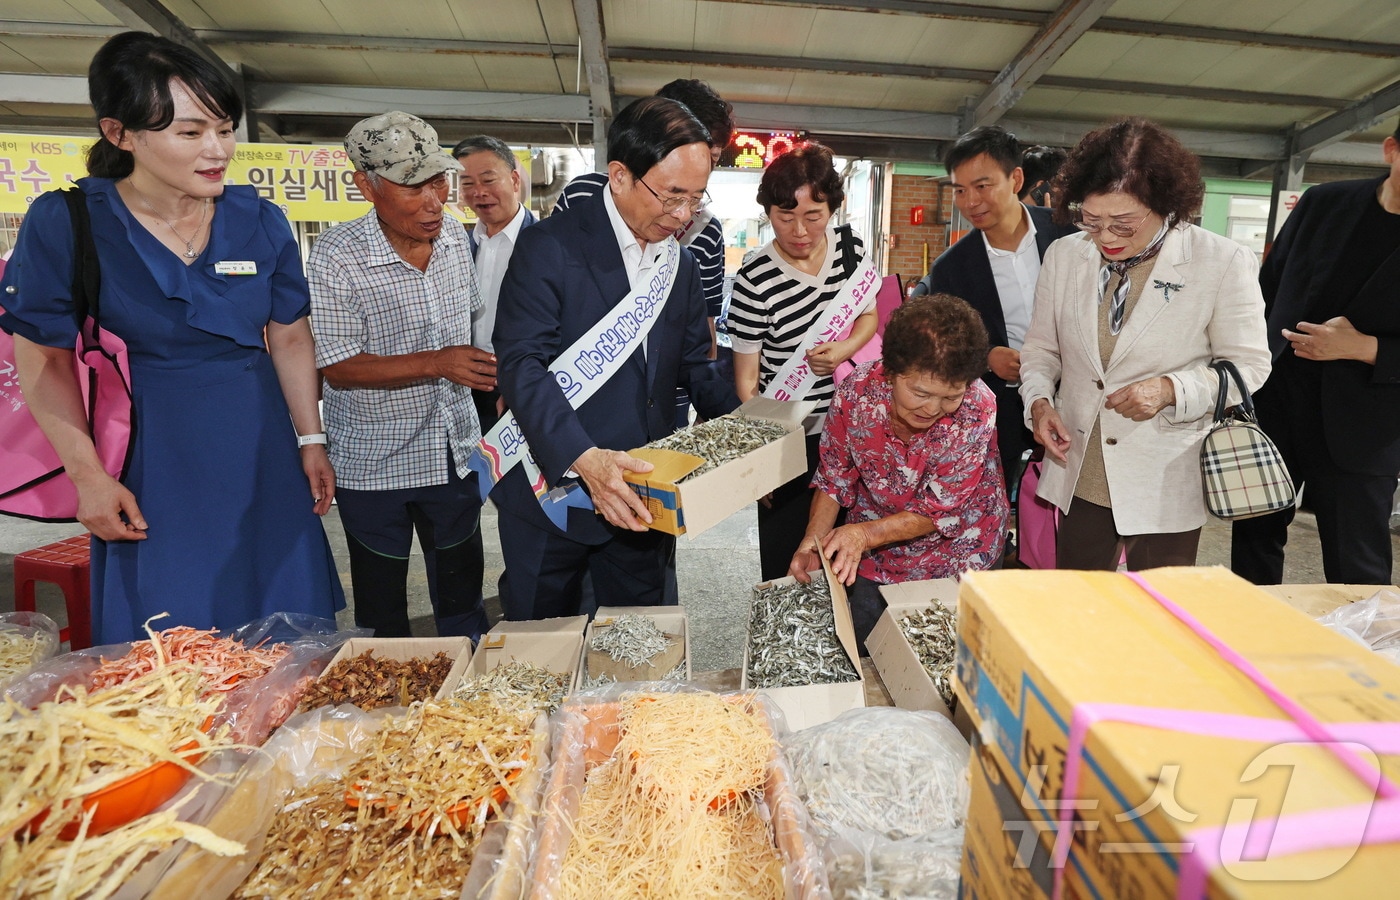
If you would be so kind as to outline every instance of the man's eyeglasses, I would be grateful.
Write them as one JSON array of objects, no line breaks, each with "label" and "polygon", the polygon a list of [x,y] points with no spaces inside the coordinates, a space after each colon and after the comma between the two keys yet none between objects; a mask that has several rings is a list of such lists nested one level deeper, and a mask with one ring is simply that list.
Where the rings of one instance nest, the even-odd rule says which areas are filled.
[{"label": "man's eyeglasses", "polygon": [[710,203],[711,199],[707,191],[699,198],[686,196],[673,196],[663,197],[653,189],[641,178],[635,178],[637,182],[643,185],[661,204],[664,213],[673,214],[684,208],[689,208],[692,213],[698,213]]},{"label": "man's eyeglasses", "polygon": [[1098,233],[1106,227],[1112,234],[1124,237],[1131,237],[1136,234],[1147,217],[1151,215],[1151,209],[1146,213],[1135,223],[1131,225],[1111,220],[1106,226],[1097,221],[1089,222],[1084,220],[1082,209],[1078,209],[1076,213],[1076,220],[1073,224],[1078,229],[1084,232],[1092,234]]}]

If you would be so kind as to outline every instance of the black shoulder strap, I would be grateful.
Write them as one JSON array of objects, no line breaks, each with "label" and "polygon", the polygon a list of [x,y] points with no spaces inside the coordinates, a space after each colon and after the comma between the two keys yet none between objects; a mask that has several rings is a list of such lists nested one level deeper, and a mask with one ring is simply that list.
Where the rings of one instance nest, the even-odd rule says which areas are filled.
[{"label": "black shoulder strap", "polygon": [[86,194],[76,185],[61,192],[67,204],[74,230],[74,273],[72,293],[76,308],[76,316],[79,328],[90,316],[94,323],[94,334],[100,326],[99,309],[100,271],[96,248],[92,234]]},{"label": "black shoulder strap", "polygon": [[1239,371],[1230,360],[1220,359],[1212,362],[1210,367],[1218,372],[1219,380],[1215,418],[1216,422],[1224,421],[1226,417],[1228,387],[1230,379],[1234,381],[1241,395],[1241,401],[1239,408],[1245,418],[1254,420],[1254,409],[1251,395]]}]

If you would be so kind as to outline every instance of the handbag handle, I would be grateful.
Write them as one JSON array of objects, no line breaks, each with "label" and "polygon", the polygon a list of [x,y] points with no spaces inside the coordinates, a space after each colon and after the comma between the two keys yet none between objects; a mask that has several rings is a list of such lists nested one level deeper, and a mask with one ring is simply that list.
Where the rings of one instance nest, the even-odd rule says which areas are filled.
[{"label": "handbag handle", "polygon": [[1254,407],[1251,395],[1239,371],[1230,360],[1220,359],[1212,362],[1210,367],[1219,373],[1219,386],[1214,421],[1218,423],[1227,420],[1228,384],[1227,376],[1234,381],[1240,393],[1241,399],[1240,407],[1245,418],[1254,420]]},{"label": "handbag handle", "polygon": [[67,204],[74,231],[74,275],[71,289],[76,309],[76,319],[81,334],[85,322],[91,317],[93,323],[93,338],[95,343],[100,327],[99,311],[100,271],[97,252],[91,229],[91,224],[86,195],[80,187],[75,186],[61,191]]}]

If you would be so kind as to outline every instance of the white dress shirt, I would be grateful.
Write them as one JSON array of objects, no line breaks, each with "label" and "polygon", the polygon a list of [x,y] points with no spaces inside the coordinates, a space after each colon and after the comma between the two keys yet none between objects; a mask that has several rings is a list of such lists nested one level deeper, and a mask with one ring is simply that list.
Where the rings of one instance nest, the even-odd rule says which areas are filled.
[{"label": "white dress shirt", "polygon": [[1028,231],[1014,251],[1000,250],[991,245],[984,232],[983,237],[1004,317],[1009,346],[1017,351],[1021,349],[1030,325],[1036,284],[1040,270],[1041,262],[1036,243],[1037,230],[1034,222],[1022,204],[1022,213],[1028,226]]},{"label": "white dress shirt", "polygon": [[525,207],[521,204],[513,218],[497,234],[488,237],[484,224],[478,221],[472,229],[477,246],[475,260],[478,280],[484,302],[481,308],[472,315],[472,345],[487,352],[493,352],[492,338],[500,289],[521,227],[525,217]]}]

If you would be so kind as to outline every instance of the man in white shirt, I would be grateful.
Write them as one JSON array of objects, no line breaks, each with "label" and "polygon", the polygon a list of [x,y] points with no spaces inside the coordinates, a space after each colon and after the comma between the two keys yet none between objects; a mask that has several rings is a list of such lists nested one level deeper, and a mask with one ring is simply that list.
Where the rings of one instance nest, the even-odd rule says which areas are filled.
[{"label": "man in white shirt", "polygon": [[[709,326],[697,263],[673,238],[703,201],[711,166],[707,132],[684,105],[656,96],[633,102],[614,119],[608,134],[608,182],[601,198],[585,201],[522,232],[502,286],[493,340],[499,363],[501,391],[547,487],[554,491],[581,482],[596,509],[569,508],[563,529],[549,521],[522,464],[509,469],[493,491],[506,566],[499,591],[506,617],[515,620],[577,614],[585,575],[589,575],[600,605],[650,605],[674,602],[674,536],[647,529],[652,517],[622,475],[652,468],[625,452],[673,432],[675,388],[683,385],[705,417],[721,416],[739,405],[731,384],[718,376],[709,359]],[[597,360],[596,370],[611,372],[588,383],[589,394],[569,374],[550,372],[551,364],[570,365],[579,360]],[[601,336],[594,326],[616,320]],[[633,308],[632,297],[647,298]]]},{"label": "man in white shirt", "polygon": [[1022,405],[1016,386],[1019,382],[1020,349],[1029,326],[1041,261],[1051,241],[1076,232],[1072,226],[1053,223],[1050,209],[1025,206],[1017,197],[1023,183],[1020,146],[1014,135],[999,126],[982,126],[960,137],[945,154],[945,166],[953,186],[955,207],[974,228],[937,258],[915,293],[947,293],[965,300],[981,315],[992,345],[988,357],[988,370],[983,379],[996,395],[998,442],[1009,498],[1019,480],[1023,453],[1036,445],[1022,421]]},{"label": "man in white shirt", "polygon": [[[472,346],[493,353],[492,337],[501,285],[521,229],[538,221],[521,202],[521,179],[516,156],[505,143],[489,135],[475,135],[461,141],[453,148],[453,155],[464,168],[459,177],[459,194],[478,219],[469,234],[484,305],[472,316]],[[483,433],[490,430],[499,417],[499,390],[473,391],[473,395]]]}]

